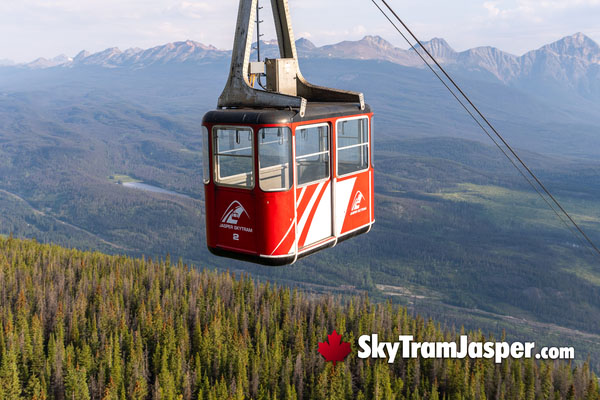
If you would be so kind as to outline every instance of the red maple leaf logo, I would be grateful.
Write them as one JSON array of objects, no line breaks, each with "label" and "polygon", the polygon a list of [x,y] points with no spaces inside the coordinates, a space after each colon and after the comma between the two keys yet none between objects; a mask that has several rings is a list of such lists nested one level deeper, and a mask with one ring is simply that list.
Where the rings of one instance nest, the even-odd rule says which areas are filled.
[{"label": "red maple leaf logo", "polygon": [[328,342],[320,342],[318,349],[319,353],[328,361],[332,361],[335,367],[337,361],[343,361],[346,357],[351,351],[350,342],[341,342],[341,336],[334,330],[332,334],[328,335]]}]

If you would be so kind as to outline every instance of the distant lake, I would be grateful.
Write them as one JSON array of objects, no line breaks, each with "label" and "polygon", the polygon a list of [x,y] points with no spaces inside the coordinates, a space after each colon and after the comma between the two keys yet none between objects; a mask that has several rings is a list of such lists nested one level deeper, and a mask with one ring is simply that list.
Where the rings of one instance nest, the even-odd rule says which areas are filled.
[{"label": "distant lake", "polygon": [[183,197],[190,198],[189,196],[172,191],[144,183],[140,182],[125,182],[121,184],[126,187],[147,191],[151,192],[167,194],[177,196]]}]

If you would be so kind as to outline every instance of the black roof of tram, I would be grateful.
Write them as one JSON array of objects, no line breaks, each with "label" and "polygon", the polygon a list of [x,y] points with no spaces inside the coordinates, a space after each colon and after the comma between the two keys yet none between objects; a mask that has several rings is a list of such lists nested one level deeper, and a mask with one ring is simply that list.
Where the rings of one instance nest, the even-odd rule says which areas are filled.
[{"label": "black roof of tram", "polygon": [[251,124],[255,125],[270,124],[285,124],[308,121],[372,113],[369,105],[365,104],[365,109],[361,111],[357,103],[308,103],[304,117],[301,117],[297,111],[293,110],[269,109],[253,109],[249,108],[229,109],[213,110],[205,114],[203,118],[203,123],[220,124]]}]

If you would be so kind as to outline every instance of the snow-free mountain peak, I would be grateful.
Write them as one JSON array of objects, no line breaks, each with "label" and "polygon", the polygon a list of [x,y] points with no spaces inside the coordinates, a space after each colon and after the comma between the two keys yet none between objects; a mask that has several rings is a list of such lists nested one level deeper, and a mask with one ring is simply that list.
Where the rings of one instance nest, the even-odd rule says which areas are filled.
[{"label": "snow-free mountain peak", "polygon": [[435,58],[442,62],[450,61],[454,61],[457,53],[443,38],[434,38],[429,41],[422,42],[424,48],[428,50]]},{"label": "snow-free mountain peak", "polygon": [[360,40],[359,43],[362,42],[367,44],[375,48],[377,48],[381,50],[387,50],[394,49],[394,47],[391,43],[384,39],[380,36],[377,36],[367,35]]},{"label": "snow-free mountain peak", "polygon": [[297,49],[310,50],[314,50],[316,47],[314,43],[313,43],[309,40],[305,38],[301,38],[297,40],[296,41],[296,45]]},{"label": "snow-free mountain peak", "polygon": [[560,57],[574,57],[589,63],[600,63],[600,45],[587,36],[581,33],[577,33],[573,35],[565,37],[557,41],[544,46],[536,51],[541,52],[548,52]]}]

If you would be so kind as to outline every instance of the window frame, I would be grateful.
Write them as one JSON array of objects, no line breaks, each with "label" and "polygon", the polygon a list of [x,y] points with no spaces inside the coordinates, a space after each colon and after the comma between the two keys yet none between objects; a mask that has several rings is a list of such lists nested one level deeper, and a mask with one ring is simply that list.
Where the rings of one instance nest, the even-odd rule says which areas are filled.
[{"label": "window frame", "polygon": [[212,157],[211,156],[210,142],[211,140],[210,136],[210,132],[207,126],[202,125],[201,132],[202,136],[202,153],[203,175],[203,182],[205,185],[210,184],[212,178],[210,170],[211,166],[210,167]]},{"label": "window frame", "polygon": [[[300,188],[329,180],[332,178],[332,156],[331,152],[332,142],[332,125],[328,122],[321,122],[323,123],[318,123],[296,126],[294,130],[294,147],[293,151],[294,171],[294,182],[297,188]],[[298,157],[296,153],[297,140],[298,130],[315,128],[323,126],[327,127],[328,149],[326,152],[321,152],[306,154]],[[327,153],[329,158],[328,173],[327,177],[301,184],[298,183],[297,162],[298,158],[304,158]]]},{"label": "window frame", "polygon": [[[213,172],[212,177],[215,185],[223,187],[234,188],[248,190],[252,190],[256,187],[255,154],[255,131],[252,126],[244,125],[214,125],[212,128],[212,152],[211,156],[213,167]],[[218,136],[215,132],[219,129],[232,130],[238,130],[243,129],[251,132],[252,141],[251,148],[251,156],[236,156],[243,158],[250,158],[251,160],[252,185],[244,186],[220,182],[218,175],[220,174],[220,166],[218,162],[218,156],[223,154],[218,154]],[[225,156],[233,157],[233,156],[225,154]]]},{"label": "window frame", "polygon": [[[336,128],[335,136],[336,142],[336,153],[335,168],[337,177],[341,178],[366,171],[370,168],[372,164],[371,159],[371,129],[370,125],[371,119],[368,115],[362,115],[358,116],[337,119],[335,124]],[[347,121],[358,120],[362,119],[367,119],[367,128],[366,137],[367,141],[357,144],[342,147],[338,146],[339,141],[338,140],[339,135],[338,124]],[[361,169],[357,170],[344,174],[339,174],[339,151],[363,146],[367,147],[366,163],[366,167]]]},{"label": "window frame", "polygon": [[[286,192],[293,188],[295,181],[295,144],[293,132],[289,125],[282,125],[280,126],[263,126],[258,129],[256,133],[257,137],[258,166],[258,177],[259,187],[261,191],[269,193],[278,192]],[[290,174],[291,174],[289,187],[285,188],[273,189],[264,189],[261,184],[261,149],[260,136],[261,130],[266,129],[273,129],[271,128],[287,129],[289,136],[289,164]]]}]

